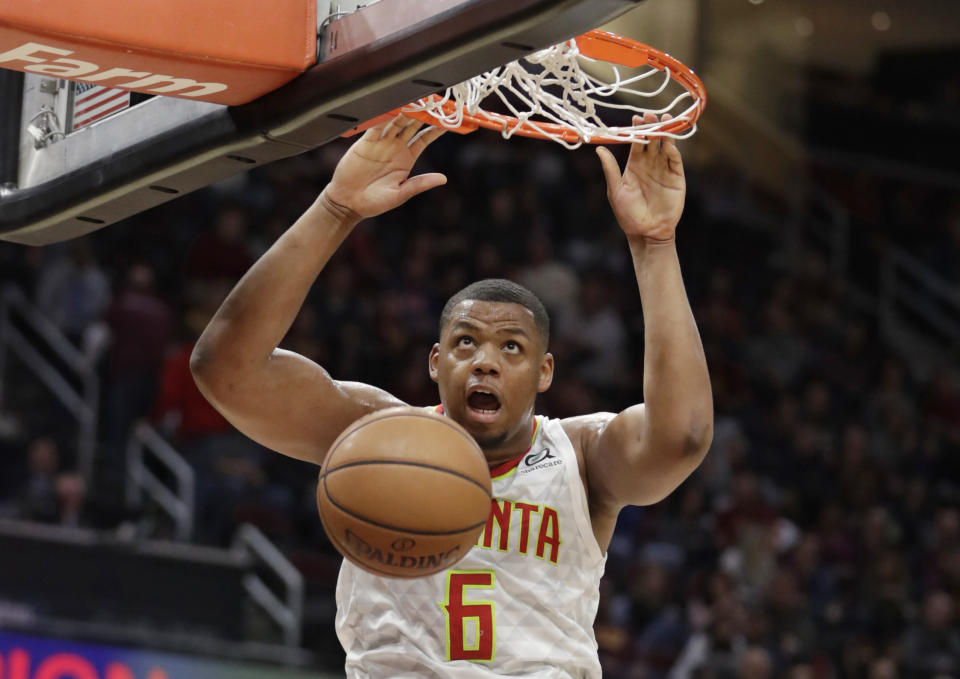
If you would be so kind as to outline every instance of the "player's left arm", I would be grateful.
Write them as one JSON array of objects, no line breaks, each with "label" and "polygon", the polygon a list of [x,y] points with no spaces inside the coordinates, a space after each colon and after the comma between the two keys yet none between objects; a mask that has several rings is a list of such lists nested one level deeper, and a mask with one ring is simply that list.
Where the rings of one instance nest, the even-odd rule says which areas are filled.
[{"label": "player's left arm", "polygon": [[[622,176],[614,156],[605,148],[597,148],[607,183],[609,201],[630,246],[642,305],[645,335],[643,389],[644,403],[629,407],[611,419],[598,420],[581,440],[592,506],[618,509],[626,504],[647,505],[663,499],[694,471],[705,456],[713,435],[713,408],[711,386],[702,344],[684,287],[674,236],[684,205],[686,185],[681,157],[673,139],[667,137],[644,144],[633,144]],[[649,113],[646,122],[656,120]]]}]

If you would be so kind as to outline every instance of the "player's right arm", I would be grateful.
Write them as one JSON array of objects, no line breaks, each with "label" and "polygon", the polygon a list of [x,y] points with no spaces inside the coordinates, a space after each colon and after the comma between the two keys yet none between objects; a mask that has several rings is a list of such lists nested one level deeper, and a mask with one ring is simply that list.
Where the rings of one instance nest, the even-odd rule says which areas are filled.
[{"label": "player's right arm", "polygon": [[421,124],[403,117],[368,130],[344,155],[327,186],[315,202],[249,270],[231,292],[200,337],[191,356],[191,370],[202,393],[240,431],[265,446],[284,454],[319,464],[330,444],[349,424],[365,414],[403,403],[383,390],[368,385],[334,380],[322,367],[300,355],[277,348],[294,321],[314,281],[335,251],[361,219],[385,212],[413,196],[445,182],[444,176],[434,173],[410,177],[411,168],[423,149],[443,132],[431,129],[411,143]]}]

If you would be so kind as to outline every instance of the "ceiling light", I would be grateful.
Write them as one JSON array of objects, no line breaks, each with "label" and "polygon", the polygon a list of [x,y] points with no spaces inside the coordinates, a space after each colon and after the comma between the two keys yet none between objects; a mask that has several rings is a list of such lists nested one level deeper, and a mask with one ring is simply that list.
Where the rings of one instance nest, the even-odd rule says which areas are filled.
[{"label": "ceiling light", "polygon": [[880,10],[873,13],[871,17],[871,23],[874,29],[878,31],[886,31],[890,29],[892,23],[889,14],[884,11]]}]

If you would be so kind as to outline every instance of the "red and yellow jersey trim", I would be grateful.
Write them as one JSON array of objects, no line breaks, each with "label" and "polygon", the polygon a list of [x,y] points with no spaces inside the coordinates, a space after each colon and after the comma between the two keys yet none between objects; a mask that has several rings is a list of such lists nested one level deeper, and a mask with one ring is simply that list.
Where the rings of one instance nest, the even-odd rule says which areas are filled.
[{"label": "red and yellow jersey trim", "polygon": [[[516,470],[520,462],[531,450],[536,440],[540,430],[540,424],[539,420],[535,415],[532,429],[530,445],[523,453],[514,459],[505,462],[498,465],[490,470],[491,478],[493,480],[504,478]],[[433,407],[434,412],[444,415],[444,409],[442,403]]]}]

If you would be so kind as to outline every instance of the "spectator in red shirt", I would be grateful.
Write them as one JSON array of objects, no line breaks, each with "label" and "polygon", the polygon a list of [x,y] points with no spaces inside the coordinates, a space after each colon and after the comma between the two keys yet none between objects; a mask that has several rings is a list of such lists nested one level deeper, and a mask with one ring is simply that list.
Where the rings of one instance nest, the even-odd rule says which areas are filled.
[{"label": "spectator in red shirt", "polygon": [[118,462],[122,460],[127,438],[132,424],[148,412],[155,397],[157,376],[172,337],[173,319],[169,306],[154,290],[154,271],[147,263],[135,263],[128,269],[125,285],[112,301],[105,318],[110,330],[111,342],[107,360],[107,381],[105,423],[105,436],[109,452]]},{"label": "spectator in red shirt", "polygon": [[[199,539],[206,542],[223,543],[229,540],[239,514],[247,514],[247,520],[257,521],[257,517],[273,517],[288,511],[290,500],[289,493],[280,492],[270,483],[264,467],[263,448],[236,431],[201,394],[190,372],[189,361],[196,339],[229,291],[229,286],[214,281],[197,284],[198,303],[186,311],[184,323],[191,337],[164,360],[159,376],[158,396],[152,411],[152,418],[197,473],[195,506],[198,512],[196,527]],[[272,525],[278,522],[272,518],[268,520]]]},{"label": "spectator in red shirt", "polygon": [[219,412],[201,395],[189,371],[189,361],[195,341],[191,341],[179,347],[164,363],[160,375],[159,395],[154,408],[154,418],[178,447],[185,448],[206,436],[228,433],[232,428]]},{"label": "spectator in red shirt", "polygon": [[226,205],[217,215],[212,229],[201,233],[193,243],[187,256],[185,271],[187,277],[196,281],[212,281],[226,278],[231,284],[236,282],[252,264],[253,260],[245,238],[249,220],[247,212],[240,205]]}]

